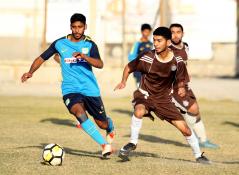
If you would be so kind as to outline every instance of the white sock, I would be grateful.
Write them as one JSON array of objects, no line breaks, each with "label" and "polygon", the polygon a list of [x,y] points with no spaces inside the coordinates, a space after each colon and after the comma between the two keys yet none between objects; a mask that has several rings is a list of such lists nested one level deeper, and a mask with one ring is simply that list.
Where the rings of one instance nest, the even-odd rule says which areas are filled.
[{"label": "white sock", "polygon": [[188,143],[191,147],[193,151],[193,153],[196,159],[197,158],[201,156],[201,153],[198,140],[195,135],[193,131],[192,130],[192,134],[191,136],[187,136],[185,137]]},{"label": "white sock", "polygon": [[133,114],[131,122],[131,138],[130,142],[136,144],[138,143],[138,139],[140,130],[142,126],[142,123],[143,119],[140,119],[136,118]]},{"label": "white sock", "polygon": [[185,114],[183,114],[183,116],[187,124],[190,128],[193,128],[195,124],[197,119],[196,116],[193,116],[187,113]]},{"label": "white sock", "polygon": [[205,128],[203,123],[201,119],[200,121],[194,124],[193,129],[198,138],[199,138],[200,142],[204,142],[208,140],[207,139]]}]

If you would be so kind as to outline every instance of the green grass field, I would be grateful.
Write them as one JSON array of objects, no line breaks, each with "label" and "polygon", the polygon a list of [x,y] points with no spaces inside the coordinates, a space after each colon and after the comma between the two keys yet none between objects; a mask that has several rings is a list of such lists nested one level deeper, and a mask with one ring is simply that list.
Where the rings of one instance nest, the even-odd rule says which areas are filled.
[{"label": "green grass field", "polygon": [[[144,119],[143,127],[141,131],[140,140],[137,150],[133,153],[129,162],[121,162],[116,153],[108,160],[100,160],[101,148],[94,142],[81,130],[74,127],[75,120],[67,111],[63,103],[61,98],[41,97],[0,97],[0,175],[15,174],[28,175],[72,174],[112,174],[116,175],[125,174],[172,174],[208,174],[239,174],[239,150],[238,146],[239,140],[239,102],[225,101],[214,101],[200,100],[201,113],[206,126],[208,135],[211,140],[219,144],[221,148],[216,150],[202,149],[209,158],[213,161],[213,165],[202,165],[195,163],[194,157],[183,136],[172,126],[167,123],[157,119],[154,123],[148,119]],[[116,127],[117,135],[114,146],[117,150],[129,141],[131,108],[130,98],[110,99],[104,99],[105,106],[108,113],[113,119]],[[57,143],[64,147],[66,151],[65,159],[62,166],[55,167],[43,165],[41,156],[43,147],[49,143]]]}]

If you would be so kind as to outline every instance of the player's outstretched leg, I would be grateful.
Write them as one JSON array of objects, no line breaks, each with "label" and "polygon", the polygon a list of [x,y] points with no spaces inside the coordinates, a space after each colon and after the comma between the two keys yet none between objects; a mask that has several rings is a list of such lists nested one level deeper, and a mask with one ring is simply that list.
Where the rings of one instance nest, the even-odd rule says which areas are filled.
[{"label": "player's outstretched leg", "polygon": [[188,125],[192,128],[196,135],[199,140],[199,145],[202,147],[215,149],[220,147],[218,145],[213,143],[208,139],[206,134],[206,130],[204,126],[204,124],[200,116],[199,109],[199,107],[196,101],[188,110],[188,111],[184,116],[185,119]]},{"label": "player's outstretched leg", "polygon": [[138,141],[139,133],[142,126],[143,119],[143,116],[146,112],[145,106],[141,104],[135,106],[135,111],[133,117],[132,115],[131,124],[131,137],[130,142],[125,145],[120,149],[119,153],[119,157],[124,161],[130,160],[129,159],[128,157],[130,152],[136,149]]},{"label": "player's outstretched leg", "polygon": [[109,156],[112,152],[112,148],[111,146],[104,138],[100,133],[96,126],[87,116],[85,112],[83,106],[82,108],[81,104],[77,104],[73,105],[70,112],[75,115],[75,116],[80,123],[83,130],[96,142],[100,145],[102,146],[102,156],[105,157]]},{"label": "player's outstretched leg", "polygon": [[125,145],[120,149],[119,153],[119,157],[124,161],[128,161],[129,159],[128,157],[131,151],[135,150],[137,146],[139,134],[140,130],[142,126],[142,121],[143,119],[138,118],[134,115],[133,114],[131,121],[131,137],[130,142]]},{"label": "player's outstretched leg", "polygon": [[87,120],[81,123],[82,128],[87,134],[91,136],[92,139],[96,141],[99,145],[101,145],[103,150],[102,151],[102,156],[105,157],[109,156],[112,152],[112,148],[110,144],[106,142],[102,135],[100,133],[98,129],[97,129],[95,124],[89,119],[87,119]]},{"label": "player's outstretched leg", "polygon": [[207,157],[202,154],[200,149],[198,140],[195,135],[188,126],[184,120],[172,120],[171,123],[177,128],[178,128],[185,137],[188,143],[192,149],[194,155],[196,159],[196,162],[204,164],[210,164],[211,162]]}]

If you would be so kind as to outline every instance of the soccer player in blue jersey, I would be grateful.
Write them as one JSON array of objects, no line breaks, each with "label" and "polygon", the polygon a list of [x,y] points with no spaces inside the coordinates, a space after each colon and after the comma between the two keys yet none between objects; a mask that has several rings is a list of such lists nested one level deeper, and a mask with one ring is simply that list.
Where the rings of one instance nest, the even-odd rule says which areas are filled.
[{"label": "soccer player in blue jersey", "polygon": [[[88,37],[83,34],[87,27],[86,22],[86,16],[77,13],[72,15],[70,21],[71,25],[70,26],[72,33],[53,42],[47,50],[34,60],[29,71],[23,74],[21,80],[23,82],[32,77],[34,72],[47,60],[52,56],[59,53],[60,58],[61,70],[63,79],[61,88],[63,96],[63,100],[70,113],[73,114],[80,123],[83,130],[95,141],[102,146],[102,156],[105,157],[109,156],[112,152],[111,144],[114,137],[114,128],[112,120],[106,114],[104,106],[100,95],[100,91],[96,79],[92,70],[92,66],[98,68],[103,68],[103,61],[102,61],[96,44]],[[102,129],[106,130],[106,141],[100,133],[95,124],[87,117],[86,111],[93,117],[97,125]]]},{"label": "soccer player in blue jersey", "polygon": [[[150,34],[151,36],[152,29],[150,25],[145,23],[141,25],[141,36],[140,40],[135,42],[128,56],[128,58],[129,62],[134,61],[132,60],[136,59],[139,54],[139,53],[148,51],[152,49],[153,47],[153,43],[149,40]],[[137,87],[139,87],[139,85],[141,78],[141,73],[137,71],[136,70],[133,74],[134,77],[136,81]]]}]

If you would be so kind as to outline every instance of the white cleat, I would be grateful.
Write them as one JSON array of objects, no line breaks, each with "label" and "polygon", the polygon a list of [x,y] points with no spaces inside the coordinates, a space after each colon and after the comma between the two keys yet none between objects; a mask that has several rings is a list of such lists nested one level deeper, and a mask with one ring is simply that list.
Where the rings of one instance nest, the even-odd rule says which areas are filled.
[{"label": "white cleat", "polygon": [[111,145],[109,144],[104,144],[106,145],[102,145],[103,150],[102,151],[102,157],[104,158],[108,158],[108,156],[112,154],[113,150]]}]

